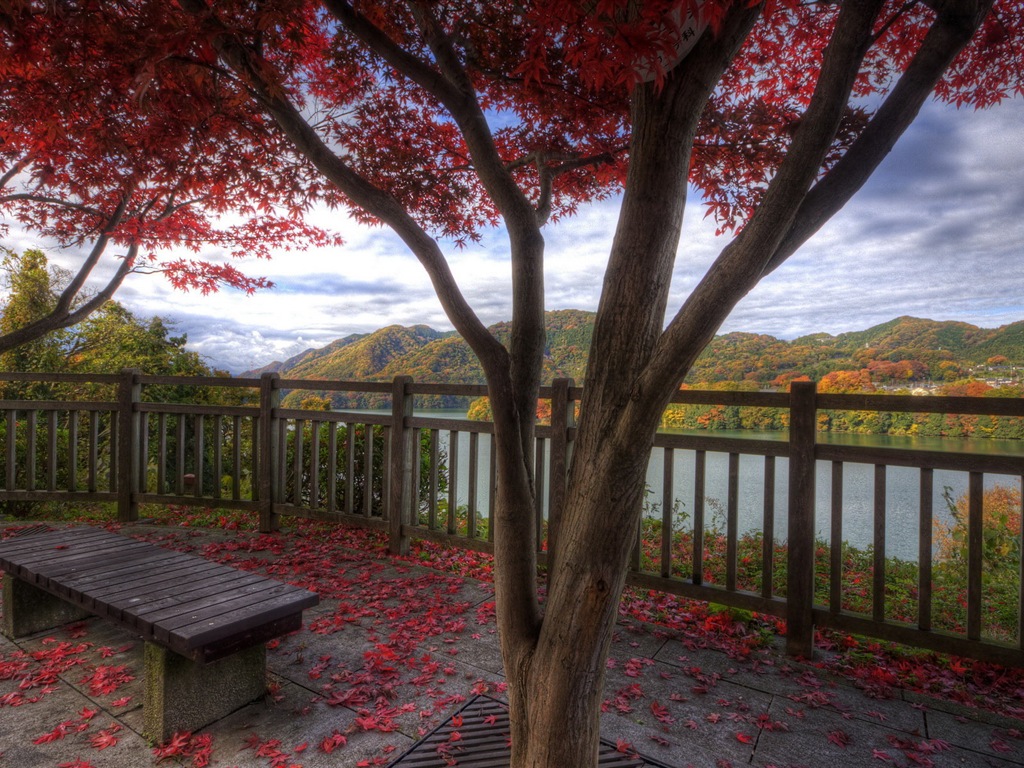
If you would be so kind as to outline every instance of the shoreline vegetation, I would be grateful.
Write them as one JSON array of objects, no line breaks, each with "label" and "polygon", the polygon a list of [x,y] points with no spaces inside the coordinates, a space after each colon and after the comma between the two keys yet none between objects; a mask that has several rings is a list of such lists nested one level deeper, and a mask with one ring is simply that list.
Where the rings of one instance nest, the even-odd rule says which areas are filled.
[{"label": "shoreline vegetation", "polygon": [[[974,438],[1024,440],[1024,418],[982,415],[897,412],[821,410],[818,418],[817,431],[866,435],[883,435],[907,437]],[[788,411],[784,409],[741,406],[688,404],[671,404],[666,408],[660,425],[660,429],[685,430],[772,432],[788,430]],[[973,386],[950,386],[940,388],[935,394],[943,396],[975,396],[1024,397],[1024,386],[990,388],[982,382],[973,382]],[[736,392],[759,392],[757,385],[728,382],[681,388]],[[491,421],[491,410],[488,398],[482,397],[471,402],[466,419],[477,421]],[[869,394],[876,390],[832,389],[824,379],[818,386],[821,394]],[[550,424],[550,401],[538,401],[537,416],[539,423]],[[904,389],[884,394],[912,394]]]}]

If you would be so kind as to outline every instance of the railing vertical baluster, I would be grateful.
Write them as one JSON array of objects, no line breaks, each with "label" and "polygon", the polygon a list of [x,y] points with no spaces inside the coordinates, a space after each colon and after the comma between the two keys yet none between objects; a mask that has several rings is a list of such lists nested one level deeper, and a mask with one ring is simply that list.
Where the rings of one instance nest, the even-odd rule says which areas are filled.
[{"label": "railing vertical baluster", "polygon": [[479,455],[479,433],[474,431],[470,433],[469,452],[469,479],[467,491],[467,536],[471,539],[477,538],[477,526],[476,522],[477,510],[478,469]]},{"label": "railing vertical baluster", "polygon": [[184,494],[184,476],[186,472],[186,436],[187,420],[186,415],[182,413],[177,415],[175,433],[176,437],[175,482],[174,481],[175,493],[180,496]]},{"label": "railing vertical baluster", "polygon": [[26,411],[26,451],[25,488],[29,491],[34,491],[36,485],[37,421],[37,411],[33,410]]},{"label": "railing vertical baluster", "polygon": [[842,609],[843,579],[843,484],[844,466],[842,462],[833,461],[831,467],[831,505],[830,552],[829,611],[833,614],[839,614]]},{"label": "railing vertical baluster", "polygon": [[295,506],[302,506],[303,477],[304,461],[304,433],[306,420],[297,418],[294,422],[293,455],[292,468],[293,478],[292,501]]},{"label": "railing vertical baluster", "polygon": [[168,456],[167,445],[167,414],[162,412],[158,414],[158,439],[157,480],[157,494],[165,494],[168,490],[166,472]]},{"label": "railing vertical baluster", "polygon": [[47,490],[51,492],[55,492],[57,488],[58,444],[57,414],[56,410],[52,410],[47,413],[47,434],[48,438],[47,447],[48,454],[47,467]]},{"label": "railing vertical baluster", "polygon": [[774,593],[773,577],[774,571],[774,552],[775,542],[774,538],[775,518],[775,476],[776,468],[774,456],[764,456],[764,485],[763,498],[764,504],[762,550],[762,576],[761,593],[764,598],[769,599]]},{"label": "railing vertical baluster", "polygon": [[98,461],[99,449],[99,413],[96,411],[89,411],[89,434],[88,457],[88,488],[89,492],[94,493],[98,491],[98,481],[99,465]]},{"label": "railing vertical baluster", "polygon": [[437,503],[439,479],[439,429],[430,429],[429,448],[429,483],[427,517],[428,515],[428,528],[433,531],[437,529],[438,524],[437,513]]},{"label": "railing vertical baluster", "polygon": [[16,443],[17,421],[17,411],[14,409],[9,409],[6,415],[6,475],[5,490],[12,491],[16,489],[16,478],[17,460]]},{"label": "railing vertical baluster", "polygon": [[338,444],[337,435],[338,423],[331,420],[328,424],[328,438],[326,468],[327,495],[326,506],[328,514],[333,515],[337,514],[337,480]]},{"label": "railing vertical baluster", "polygon": [[278,421],[276,411],[280,404],[280,391],[277,386],[279,375],[270,371],[260,377],[260,409],[258,419],[254,425],[254,447],[257,451],[254,461],[258,466],[257,479],[260,524],[260,532],[270,532],[279,528],[279,517],[274,508],[281,487],[278,474],[279,466],[283,464],[285,454],[281,450],[278,441]]},{"label": "railing vertical baluster", "polygon": [[[264,438],[261,425],[261,417],[257,416],[248,419],[248,428],[250,433],[251,449],[249,457],[249,462],[251,480],[250,485],[250,494],[252,499],[260,504],[257,508],[261,511],[258,513],[262,516],[261,487],[261,465],[263,455],[266,451],[262,448]],[[239,484],[241,476],[239,472]]]},{"label": "railing vertical baluster", "polygon": [[204,414],[196,414],[193,418],[194,439],[193,442],[194,464],[194,472],[193,490],[195,498],[200,498],[204,495],[203,480],[205,465],[204,459],[205,457],[205,435]]},{"label": "railing vertical baluster", "polygon": [[448,486],[448,498],[447,531],[449,535],[454,535],[456,531],[456,520],[458,475],[459,453],[459,431],[450,429],[449,433]]},{"label": "railing vertical baluster", "polygon": [[346,425],[346,450],[345,473],[345,502],[344,509],[346,514],[354,515],[355,483],[355,457],[357,424],[348,421]]},{"label": "railing vertical baluster", "polygon": [[570,429],[575,426],[575,403],[570,398],[570,389],[575,386],[573,379],[559,378],[552,381],[551,389],[551,445],[548,508],[548,548],[549,568],[553,568],[557,547],[558,529],[566,496],[569,459],[571,448]]},{"label": "railing vertical baluster", "polygon": [[275,503],[285,503],[287,492],[287,472],[288,468],[287,457],[288,419],[278,418],[277,423],[276,443],[278,447],[277,452],[278,459],[276,463],[277,469],[277,475],[275,491]]},{"label": "railing vertical baluster", "polygon": [[139,414],[138,444],[137,447],[137,480],[136,491],[139,493],[146,493],[148,489],[148,476],[149,436],[150,422],[149,413],[145,412]]},{"label": "railing vertical baluster", "polygon": [[489,436],[490,472],[489,476],[488,503],[488,540],[493,542],[495,534],[495,523],[496,515],[495,502],[497,482],[497,462],[494,437],[493,433]]},{"label": "railing vertical baluster", "polygon": [[872,616],[874,621],[881,622],[885,620],[886,590],[886,482],[886,465],[875,465],[874,475],[873,558]]},{"label": "railing vertical baluster", "polygon": [[739,454],[730,452],[728,467],[727,527],[726,578],[726,591],[735,591],[737,586],[738,512],[739,480]]},{"label": "railing vertical baluster", "polygon": [[410,525],[419,525],[420,491],[422,483],[422,429],[413,427],[411,441],[412,445],[411,466],[411,486],[407,501],[406,515]]},{"label": "railing vertical baluster", "polygon": [[923,631],[931,631],[932,595],[933,527],[933,505],[934,471],[929,468],[921,468],[919,480],[919,531],[918,554],[919,573],[918,592],[918,628]]},{"label": "railing vertical baluster", "polygon": [[1018,530],[1020,531],[1018,544],[1020,555],[1019,569],[1018,594],[1019,598],[1018,607],[1018,648],[1024,651],[1024,475],[1019,479],[1019,488],[1021,503],[1019,513],[1019,519]]},{"label": "railing vertical baluster", "polygon": [[381,516],[383,520],[391,522],[393,513],[400,516],[400,510],[394,510],[392,506],[391,485],[392,469],[391,452],[393,447],[392,436],[393,431],[390,426],[383,426],[383,447],[381,473],[382,473],[381,492]]},{"label": "railing vertical baluster", "polygon": [[119,444],[117,426],[116,411],[109,411],[104,414],[108,417],[107,440],[107,490],[112,493],[116,494],[117,488],[119,465]]},{"label": "railing vertical baluster", "polygon": [[364,485],[363,516],[367,518],[372,517],[373,495],[374,451],[374,430],[372,424],[365,424],[364,429],[364,444],[363,461]]},{"label": "railing vertical baluster", "polygon": [[542,551],[545,544],[544,507],[545,488],[544,475],[544,470],[546,462],[546,441],[542,438],[537,438],[535,445],[534,467],[535,483],[535,533],[538,552]]},{"label": "railing vertical baluster", "polygon": [[660,570],[662,578],[669,578],[671,574],[672,544],[673,535],[674,453],[673,448],[664,448],[662,502],[661,549],[661,566]]},{"label": "railing vertical baluster", "polygon": [[706,463],[706,452],[698,449],[695,454],[693,515],[692,570],[692,583],[700,586],[703,582],[704,530],[705,493]]},{"label": "railing vertical baluster", "polygon": [[[231,426],[232,434],[232,500],[240,500],[241,496],[242,452],[241,437],[242,439],[242,417],[237,415],[233,417]],[[252,447],[255,448],[255,442]]]},{"label": "railing vertical baluster", "polygon": [[[68,491],[75,492],[78,488],[78,434],[80,411],[69,410],[68,433]],[[8,433],[10,436],[10,429]]]},{"label": "railing vertical baluster", "polygon": [[[118,389],[118,408],[116,420],[117,455],[120,459],[117,464],[118,519],[122,522],[130,522],[138,519],[137,491],[141,469],[137,447],[140,439],[139,435],[141,422],[138,406],[141,396],[141,385],[138,380],[139,371],[135,369],[123,369]],[[112,451],[111,462],[115,459]]]},{"label": "railing vertical baluster", "polygon": [[814,382],[792,382],[790,396],[789,481],[787,589],[787,650],[789,654],[810,658],[813,654],[814,545],[815,527],[815,488],[816,390]]},{"label": "railing vertical baluster", "polygon": [[213,485],[212,494],[214,499],[219,500],[222,498],[223,454],[224,432],[224,420],[222,415],[219,414],[214,416],[213,431]]},{"label": "railing vertical baluster", "polygon": [[967,621],[967,639],[972,640],[981,640],[981,615],[984,531],[983,526],[984,483],[982,472],[973,472],[969,472],[968,492],[968,550]]},{"label": "railing vertical baluster", "polygon": [[323,422],[313,419],[310,423],[310,435],[309,454],[310,458],[309,469],[309,508],[315,510],[320,509],[320,473],[321,469],[320,454],[320,432]]}]

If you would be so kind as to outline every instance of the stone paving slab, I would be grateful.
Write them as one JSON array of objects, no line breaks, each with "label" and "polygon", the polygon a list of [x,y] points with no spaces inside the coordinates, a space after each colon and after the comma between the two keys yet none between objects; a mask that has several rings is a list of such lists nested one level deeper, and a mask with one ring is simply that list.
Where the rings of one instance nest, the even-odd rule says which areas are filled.
[{"label": "stone paving slab", "polygon": [[[96,618],[13,642],[0,636],[0,767],[142,768],[163,765],[253,768],[386,765],[480,692],[502,699],[502,669],[491,586],[413,565],[347,552],[336,561],[315,564],[327,578],[335,571],[354,586],[326,596],[316,609],[306,612],[306,628],[271,644],[268,654],[268,695],[197,733],[181,739],[163,760],[141,737],[142,644],[126,632]],[[627,622],[616,631],[610,650],[601,733],[673,768],[735,768],[740,765],[817,768],[908,766],[1021,768],[1024,764],[1024,722],[920,696],[872,699],[855,687],[781,655],[779,645],[740,660],[658,629]],[[234,540],[233,535],[140,526],[134,527],[195,551]],[[228,553],[235,565],[247,563],[281,579],[298,568],[284,553],[281,557],[241,549]],[[442,610],[458,607],[451,626],[429,627],[431,605]],[[45,680],[38,679],[60,647],[65,665]],[[65,723],[64,738],[32,743]],[[372,616],[355,616],[379,592]],[[115,743],[96,748],[116,725]],[[403,591],[404,580],[431,594]],[[27,675],[38,683],[21,689]],[[395,646],[404,650],[392,659],[388,654]]]}]

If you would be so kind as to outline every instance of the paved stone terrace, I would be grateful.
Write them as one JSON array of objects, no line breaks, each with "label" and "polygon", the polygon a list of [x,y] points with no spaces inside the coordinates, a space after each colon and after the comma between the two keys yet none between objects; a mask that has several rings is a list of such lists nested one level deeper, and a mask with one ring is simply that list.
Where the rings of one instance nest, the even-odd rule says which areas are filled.
[{"label": "paved stone terrace", "polygon": [[[502,696],[503,680],[490,584],[344,548],[344,532],[324,543],[305,537],[273,538],[244,533],[131,525],[122,531],[321,590],[322,604],[306,614],[305,628],[273,644],[268,659],[271,681],[268,695],[198,733],[181,737],[158,753],[140,737],[142,643],[98,618],[13,642],[0,637],[0,768],[106,768],[163,765],[352,767],[388,765],[444,721],[475,693]],[[615,633],[605,694],[603,737],[672,767],[776,766],[818,768],[900,766],[1024,766],[1024,721],[921,697],[873,699],[843,680],[829,679],[814,667],[787,659],[776,646],[740,660],[668,632],[627,622]]]}]

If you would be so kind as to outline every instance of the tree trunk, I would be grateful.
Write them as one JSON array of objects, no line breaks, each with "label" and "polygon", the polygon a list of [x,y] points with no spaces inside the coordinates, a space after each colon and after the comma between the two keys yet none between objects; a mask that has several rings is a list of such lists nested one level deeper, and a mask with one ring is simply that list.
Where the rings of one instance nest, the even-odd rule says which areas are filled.
[{"label": "tree trunk", "polygon": [[[596,765],[606,661],[635,533],[639,519],[650,442],[639,438],[626,444],[613,438],[602,442],[574,474],[572,490],[563,513],[558,571],[550,575],[544,620],[534,649],[525,668],[507,669],[513,718],[522,717],[527,726],[519,725],[513,735],[513,768],[592,768]],[[516,738],[528,735],[525,745],[520,746]]]}]

